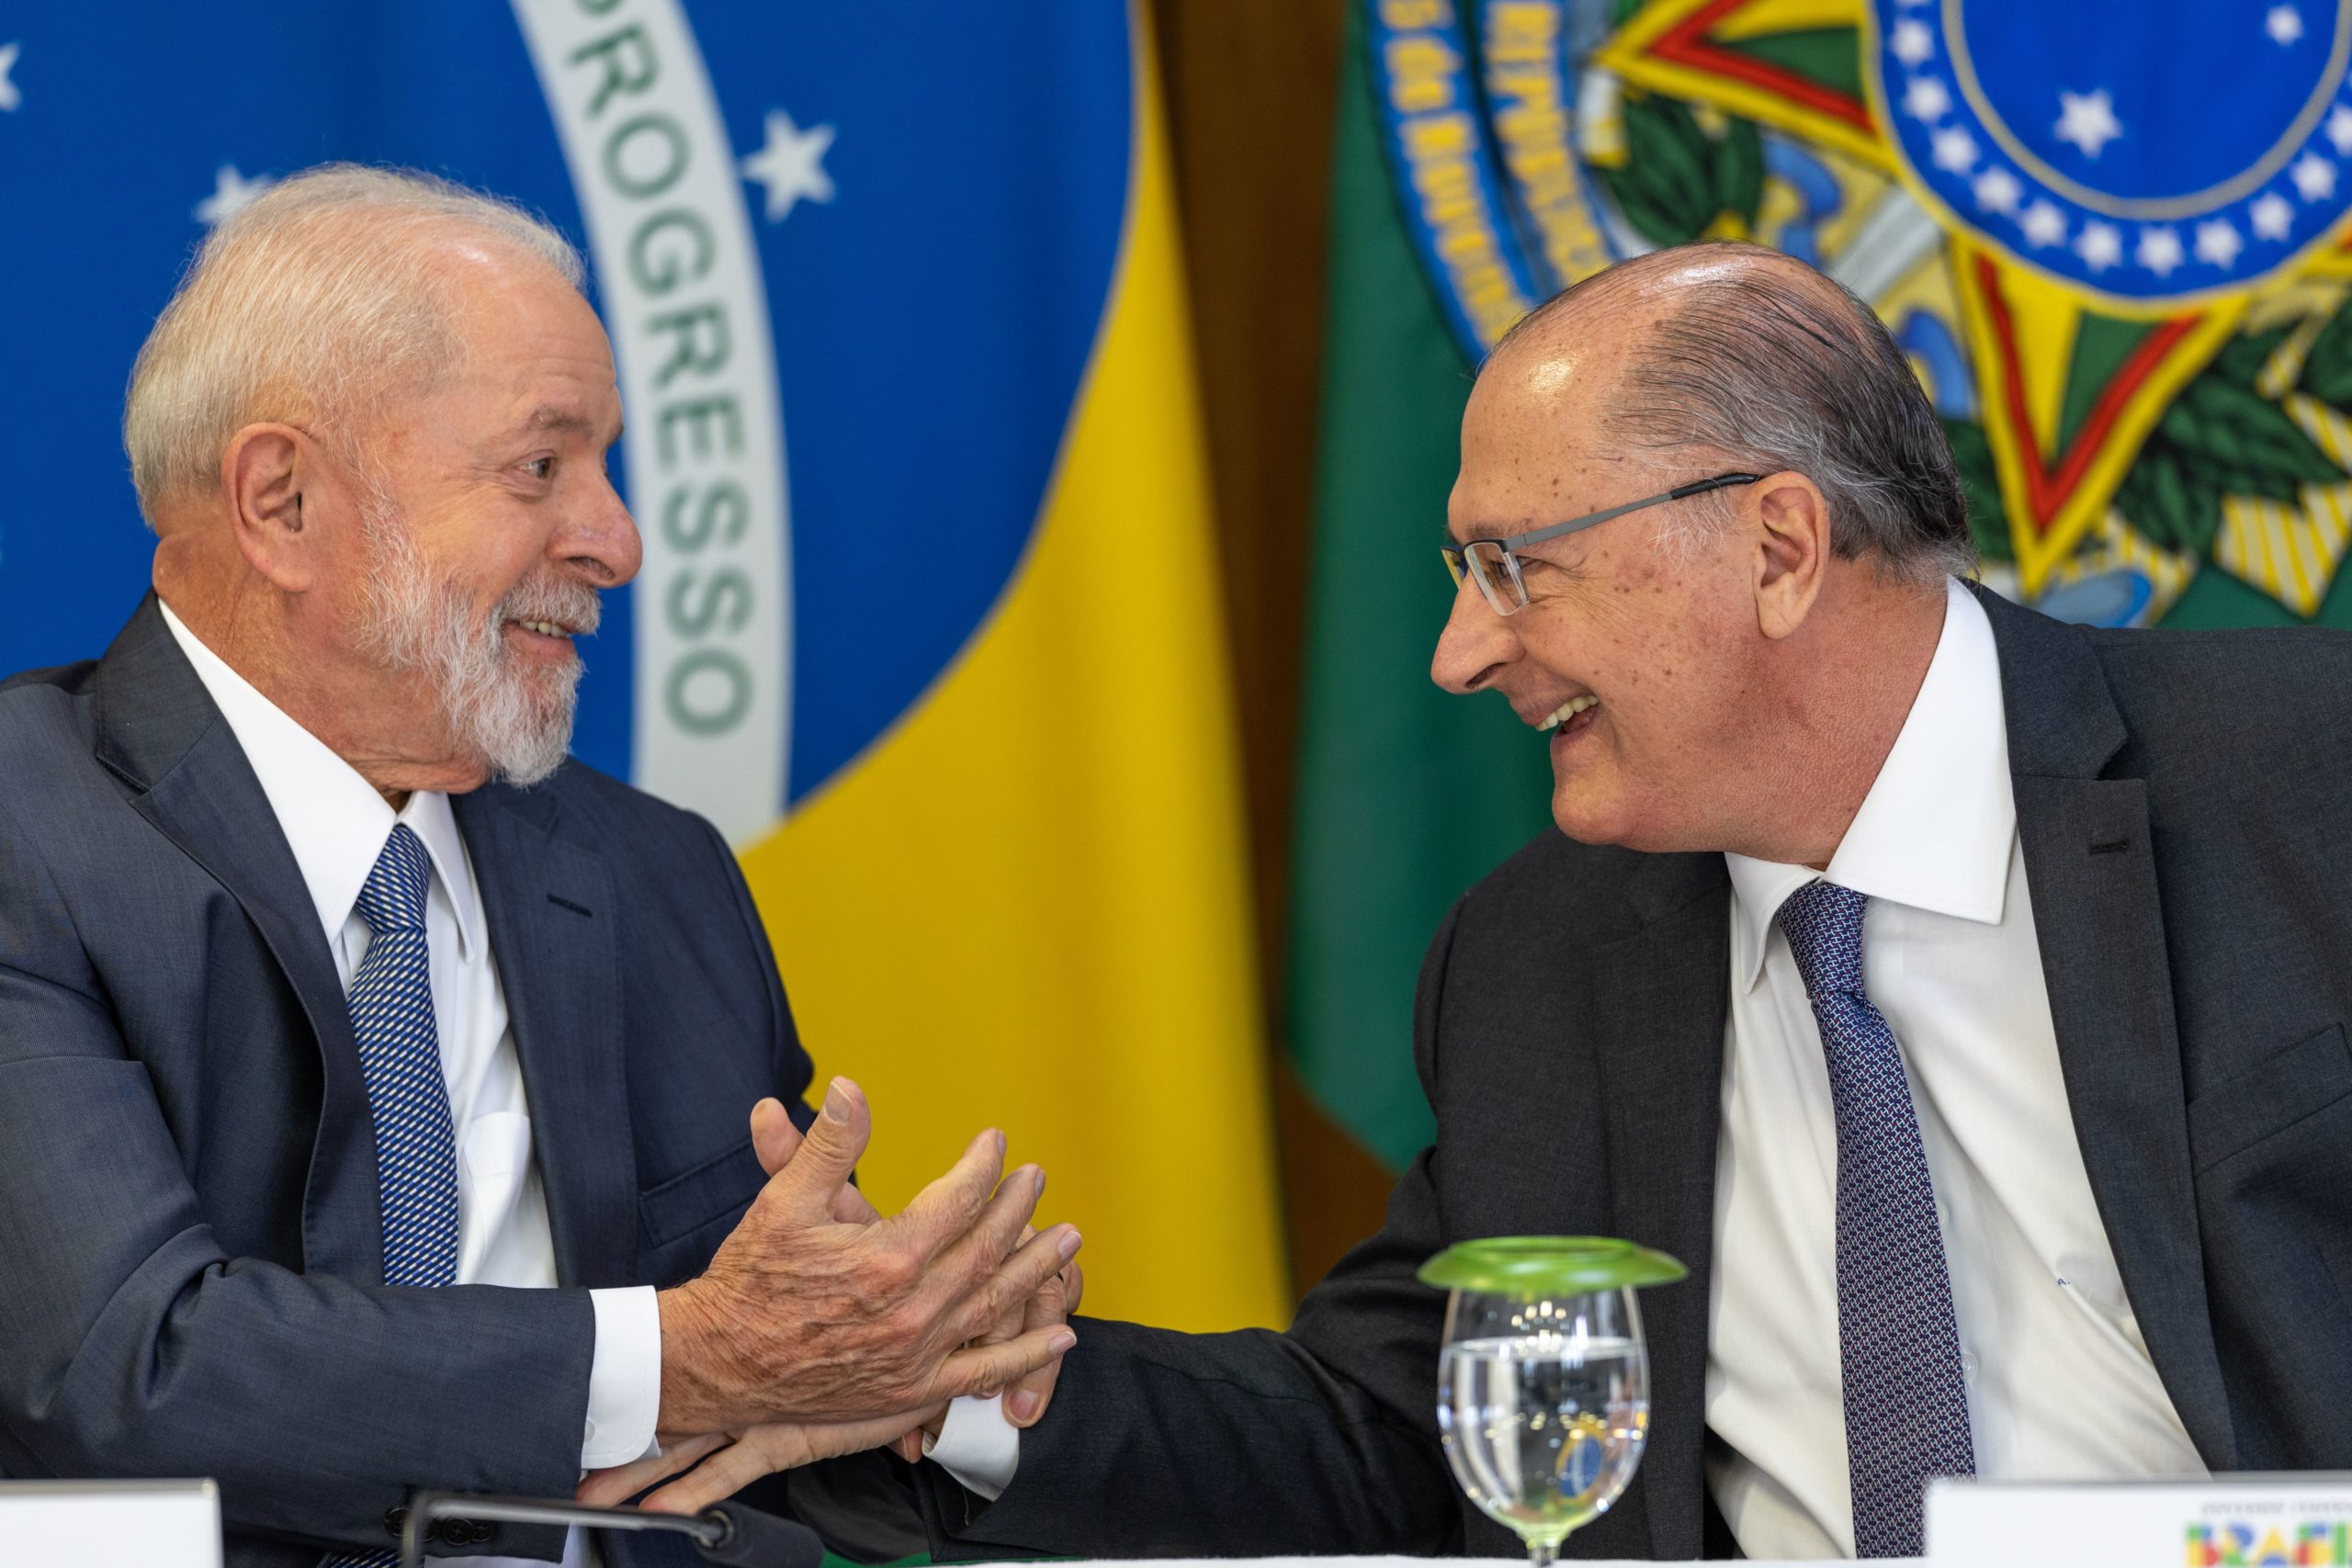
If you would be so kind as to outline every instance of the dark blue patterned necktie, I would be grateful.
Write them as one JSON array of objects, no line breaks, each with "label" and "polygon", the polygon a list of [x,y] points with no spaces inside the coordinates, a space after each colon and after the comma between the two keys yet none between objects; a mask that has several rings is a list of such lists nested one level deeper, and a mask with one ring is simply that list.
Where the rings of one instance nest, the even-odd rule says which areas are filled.
[{"label": "dark blue patterned necktie", "polygon": [[[430,979],[424,915],[432,867],[421,841],[406,824],[396,824],[356,902],[357,911],[371,930],[370,942],[350,987],[348,1004],[375,1131],[386,1285],[435,1287],[454,1283],[458,1261],[459,1208],[454,1130],[440,1055]],[[320,1568],[390,1568],[395,1554],[380,1551],[329,1556]]]},{"label": "dark blue patterned necktie", "polygon": [[1866,895],[1818,881],[1790,896],[1777,914],[1804,982],[1825,1047],[1837,1126],[1837,1267],[1843,1400],[1857,1555],[1864,1558],[1921,1555],[1924,1488],[1929,1477],[1974,1474],[1973,1438],[1948,1266],[1928,1170],[1902,1055],[1886,1021],[1864,993],[1861,931]]}]

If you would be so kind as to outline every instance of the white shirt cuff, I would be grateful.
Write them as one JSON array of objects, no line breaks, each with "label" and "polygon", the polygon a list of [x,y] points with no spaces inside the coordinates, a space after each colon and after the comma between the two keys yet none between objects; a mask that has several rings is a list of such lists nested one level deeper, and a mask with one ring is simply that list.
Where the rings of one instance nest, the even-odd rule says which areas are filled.
[{"label": "white shirt cuff", "polygon": [[925,1435],[924,1452],[967,1490],[993,1503],[1013,1481],[1020,1457],[1020,1431],[1003,1415],[1001,1397],[983,1398],[969,1396],[954,1399],[937,1438]]},{"label": "white shirt cuff", "polygon": [[595,1330],[581,1464],[584,1472],[634,1461],[653,1449],[661,1397],[661,1327],[654,1287],[592,1289]]}]

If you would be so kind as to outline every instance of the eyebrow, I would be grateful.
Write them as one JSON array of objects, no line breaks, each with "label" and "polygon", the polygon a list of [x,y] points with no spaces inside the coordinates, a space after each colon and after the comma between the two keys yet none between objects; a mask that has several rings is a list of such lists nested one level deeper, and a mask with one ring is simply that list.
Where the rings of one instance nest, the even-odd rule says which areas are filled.
[{"label": "eyebrow", "polygon": [[1481,542],[1496,542],[1510,536],[1509,530],[1499,533],[1474,533],[1465,537],[1458,537],[1453,534],[1451,524],[1442,525],[1442,548],[1455,550],[1465,548],[1468,544]]},{"label": "eyebrow", "polygon": [[[547,403],[537,408],[514,428],[514,434],[519,434],[553,431],[574,433],[591,440],[600,439],[602,432],[596,422],[575,411]],[[617,424],[611,439],[616,445],[623,431]]]}]

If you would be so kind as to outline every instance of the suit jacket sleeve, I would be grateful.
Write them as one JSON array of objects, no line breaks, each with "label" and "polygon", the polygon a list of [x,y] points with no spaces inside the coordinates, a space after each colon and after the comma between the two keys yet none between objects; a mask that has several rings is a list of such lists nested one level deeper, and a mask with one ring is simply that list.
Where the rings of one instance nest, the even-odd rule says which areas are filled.
[{"label": "suit jacket sleeve", "polygon": [[[1383,1231],[1351,1252],[1305,1300],[1290,1330],[1193,1336],[1123,1323],[1081,1319],[1048,1416],[1024,1436],[1015,1481],[993,1505],[965,1493],[933,1465],[922,1467],[921,1483],[942,1561],[1003,1555],[1006,1548],[1071,1556],[1439,1553],[1461,1549],[1461,1504],[1443,1461],[1435,1427],[1435,1376],[1444,1298],[1414,1279],[1418,1267],[1442,1246],[1437,1200],[1437,1150],[1423,1152],[1394,1190]],[[1423,968],[1416,1023],[1417,1060],[1425,1089],[1434,1100],[1436,1024],[1457,909],[1442,927]]]},{"label": "suit jacket sleeve", "polygon": [[384,1518],[413,1485],[566,1496],[576,1483],[594,1336],[586,1291],[368,1287],[226,1254],[198,1207],[189,1176],[207,1151],[176,1147],[149,1073],[127,1048],[61,898],[23,834],[0,830],[0,1473],[40,1476],[215,1476],[232,1528],[372,1548],[388,1544]]}]

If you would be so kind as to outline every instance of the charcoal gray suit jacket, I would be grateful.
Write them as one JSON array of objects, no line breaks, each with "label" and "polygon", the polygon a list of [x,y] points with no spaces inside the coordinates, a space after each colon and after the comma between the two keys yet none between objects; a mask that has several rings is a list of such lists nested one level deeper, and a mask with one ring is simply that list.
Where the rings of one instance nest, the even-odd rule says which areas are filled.
[{"label": "charcoal gray suit jacket", "polygon": [[[414,1485],[569,1497],[577,1480],[594,1331],[587,1287],[673,1283],[701,1271],[764,1180],[748,1139],[748,1108],[769,1094],[797,1108],[810,1077],[761,925],[731,855],[709,825],[574,763],[535,790],[487,787],[452,800],[478,877],[526,1088],[562,1287],[383,1289],[374,1141],[345,1001],[312,901],[252,768],[149,600],[103,659],[0,684],[0,1476],[214,1476],[220,1482],[232,1568],[316,1564],[322,1546],[386,1547],[386,1517]],[[506,1526],[495,1537],[438,1552],[554,1555],[560,1534]],[[621,1562],[654,1562],[664,1549],[630,1537],[612,1548]]]},{"label": "charcoal gray suit jacket", "polygon": [[[1556,1232],[1626,1235],[1685,1259],[1690,1278],[1643,1294],[1654,1388],[1648,1455],[1621,1504],[1568,1542],[1582,1556],[1687,1558],[1729,1546],[1705,1501],[1703,1404],[1720,1076],[1728,995],[1729,886],[1722,857],[1584,847],[1553,832],[1529,846],[1462,898],[1436,936],[1420,979],[1415,1049],[1439,1133],[1396,1188],[1384,1231],[1351,1253],[1305,1301],[1290,1331],[1200,1337],[1083,1320],[1048,1416],[1023,1438],[1017,1478],[994,1505],[926,1478],[936,1549],[944,1556],[1449,1551],[1515,1557],[1512,1539],[1468,1509],[1445,1471],[1432,1417],[1442,1297],[1414,1281],[1419,1263],[1456,1239]],[[2352,637],[2306,630],[2193,633],[2086,631],[1984,596],[1998,643],[2018,820],[2067,1093],[2095,1196],[2141,1329],[2179,1417],[2214,1469],[2352,1468]]]}]

